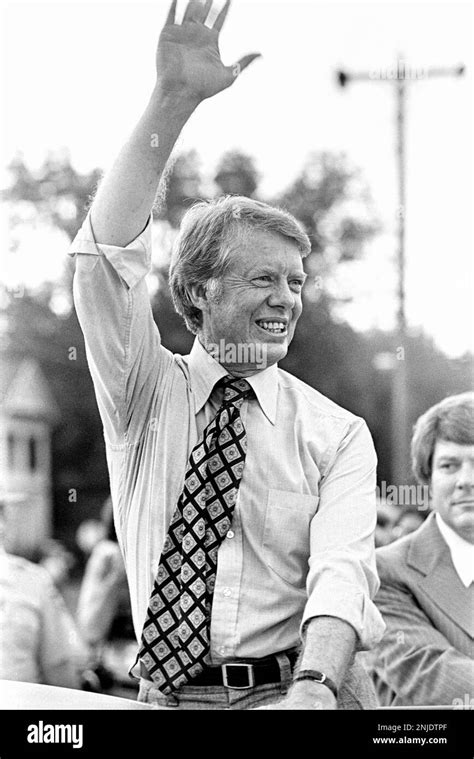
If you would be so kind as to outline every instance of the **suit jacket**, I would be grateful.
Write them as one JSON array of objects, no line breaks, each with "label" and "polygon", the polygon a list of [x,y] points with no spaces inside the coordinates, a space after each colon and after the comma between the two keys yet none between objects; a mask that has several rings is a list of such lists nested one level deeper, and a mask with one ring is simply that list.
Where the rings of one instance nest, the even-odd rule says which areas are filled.
[{"label": "suit jacket", "polygon": [[353,658],[344,676],[338,693],[337,706],[338,710],[359,710],[376,709],[378,705],[376,692],[372,681],[363,662],[362,653],[357,653]]},{"label": "suit jacket", "polygon": [[377,564],[381,585],[375,601],[384,618],[387,629],[373,656],[374,681],[380,705],[455,705],[470,702],[474,695],[474,583],[467,589],[462,583],[453,565],[449,549],[438,528],[433,513],[416,531],[393,543],[377,550]]}]

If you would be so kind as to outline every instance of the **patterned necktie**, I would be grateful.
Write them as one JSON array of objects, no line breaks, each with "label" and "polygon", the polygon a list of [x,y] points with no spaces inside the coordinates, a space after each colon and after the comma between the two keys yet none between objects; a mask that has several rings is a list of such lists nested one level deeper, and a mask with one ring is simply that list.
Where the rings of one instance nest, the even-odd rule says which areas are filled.
[{"label": "patterned necktie", "polygon": [[163,693],[168,694],[177,689],[203,671],[210,646],[210,625],[212,604],[217,568],[218,548],[230,527],[246,456],[246,432],[239,413],[243,402],[253,391],[247,381],[227,376],[216,384],[224,389],[223,401],[215,417],[204,430],[202,439],[191,452],[183,490],[181,494],[166,537],[144,625],[138,658],[142,661],[152,679]]}]

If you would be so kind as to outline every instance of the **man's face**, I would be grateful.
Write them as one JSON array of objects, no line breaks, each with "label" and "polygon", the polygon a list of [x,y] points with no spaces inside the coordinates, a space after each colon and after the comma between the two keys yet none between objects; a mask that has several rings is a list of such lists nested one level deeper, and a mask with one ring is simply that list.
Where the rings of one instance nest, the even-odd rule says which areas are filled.
[{"label": "man's face", "polygon": [[438,513],[445,523],[449,526],[461,537],[474,544],[474,445],[463,445],[438,439],[435,446],[433,456],[431,484],[432,507]]},{"label": "man's face", "polygon": [[201,342],[209,350],[210,345],[219,346],[218,360],[231,372],[237,376],[247,376],[284,358],[294,334],[295,327],[302,310],[301,290],[306,276],[304,272],[300,253],[295,243],[280,235],[259,230],[250,230],[233,252],[226,271],[221,282],[221,290],[217,300],[208,299],[203,306],[203,326],[200,335]]}]

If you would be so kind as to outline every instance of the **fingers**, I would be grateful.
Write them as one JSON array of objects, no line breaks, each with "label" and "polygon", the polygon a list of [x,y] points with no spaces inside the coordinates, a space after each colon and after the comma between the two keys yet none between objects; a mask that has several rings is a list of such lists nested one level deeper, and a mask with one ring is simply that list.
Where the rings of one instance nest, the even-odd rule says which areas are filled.
[{"label": "fingers", "polygon": [[193,22],[198,23],[202,20],[201,18],[204,5],[198,0],[189,0],[188,4],[185,11],[183,18],[183,23],[188,22]]},{"label": "fingers", "polygon": [[225,4],[216,18],[215,23],[214,21],[213,29],[220,33],[226,17],[230,6],[230,0],[226,0]]},{"label": "fingers", "polygon": [[[183,16],[182,22],[204,23],[206,20],[214,0],[189,0],[187,7]],[[217,16],[212,28],[218,32],[222,29],[230,4],[230,0],[226,0],[225,4]],[[167,23],[172,23],[175,16],[176,0],[174,0]],[[170,21],[170,16],[172,20]]]},{"label": "fingers", "polygon": [[236,63],[232,66],[230,68],[232,72],[233,78],[237,78],[245,68],[251,64],[257,58],[261,57],[261,53],[256,53],[252,54],[249,54],[243,57]]},{"label": "fingers", "polygon": [[168,14],[165,24],[166,25],[173,25],[175,21],[175,15],[177,3],[177,0],[172,0],[172,1]]},{"label": "fingers", "polygon": [[201,8],[200,9],[200,16],[199,20],[201,23],[205,23],[213,2],[213,0],[206,0],[206,2],[200,4]]},{"label": "fingers", "polygon": [[226,71],[228,79],[228,82],[226,86],[230,86],[246,67],[250,65],[255,59],[261,57],[261,53],[252,53],[254,54],[249,54],[243,57],[237,62],[234,65],[226,67]]}]

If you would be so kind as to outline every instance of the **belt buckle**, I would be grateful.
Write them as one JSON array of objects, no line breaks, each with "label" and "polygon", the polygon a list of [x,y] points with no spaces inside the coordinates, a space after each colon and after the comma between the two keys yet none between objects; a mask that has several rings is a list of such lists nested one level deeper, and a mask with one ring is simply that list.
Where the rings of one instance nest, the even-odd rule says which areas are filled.
[{"label": "belt buckle", "polygon": [[[222,664],[221,666],[223,682],[224,686],[233,689],[247,689],[252,688],[255,684],[254,668],[252,664],[242,663],[230,663],[226,664]],[[243,685],[232,685],[229,681],[229,670],[233,669],[235,670],[245,670],[247,675],[247,684]],[[232,678],[232,673],[230,672],[231,680]]]}]

